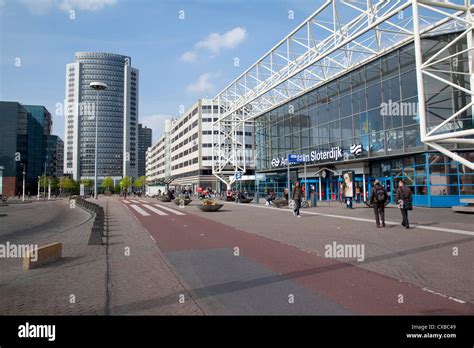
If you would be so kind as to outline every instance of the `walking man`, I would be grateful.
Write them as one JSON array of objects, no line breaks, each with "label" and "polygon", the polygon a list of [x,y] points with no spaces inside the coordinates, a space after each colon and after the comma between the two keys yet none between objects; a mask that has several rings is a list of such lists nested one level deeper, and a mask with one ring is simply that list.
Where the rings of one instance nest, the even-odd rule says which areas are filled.
[{"label": "walking man", "polygon": [[298,217],[299,218],[301,218],[300,214],[301,200],[303,196],[303,192],[301,187],[298,181],[295,181],[295,185],[293,189],[292,196],[293,201],[294,199],[295,204],[294,211],[294,215]]},{"label": "walking man", "polygon": [[399,181],[399,187],[397,190],[396,196],[396,200],[398,203],[398,207],[400,208],[403,220],[402,221],[401,225],[405,227],[407,229],[409,229],[408,211],[413,209],[412,206],[412,193],[410,189],[406,186],[405,186],[403,181]]},{"label": "walking man", "polygon": [[382,223],[382,227],[385,227],[385,217],[384,213],[385,203],[388,197],[387,193],[384,187],[380,185],[379,181],[375,179],[374,186],[371,190],[370,203],[373,206],[374,210],[376,224],[376,228],[381,228],[380,222]]}]

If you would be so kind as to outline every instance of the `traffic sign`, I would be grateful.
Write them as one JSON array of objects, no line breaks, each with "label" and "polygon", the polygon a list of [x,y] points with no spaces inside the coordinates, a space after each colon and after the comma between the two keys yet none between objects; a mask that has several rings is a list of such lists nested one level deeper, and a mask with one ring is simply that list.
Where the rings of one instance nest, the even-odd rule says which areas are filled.
[{"label": "traffic sign", "polygon": [[288,162],[291,163],[302,163],[306,162],[306,158],[305,155],[301,154],[289,154],[288,157]]}]

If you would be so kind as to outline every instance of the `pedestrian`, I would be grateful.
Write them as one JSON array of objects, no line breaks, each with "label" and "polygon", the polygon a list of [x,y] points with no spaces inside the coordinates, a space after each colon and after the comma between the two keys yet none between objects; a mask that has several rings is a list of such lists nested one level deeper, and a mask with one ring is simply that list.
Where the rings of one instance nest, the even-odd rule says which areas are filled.
[{"label": "pedestrian", "polygon": [[401,225],[408,229],[409,229],[408,211],[413,209],[412,202],[412,194],[411,189],[405,186],[403,181],[399,181],[399,187],[396,194],[396,200],[401,211],[402,217],[402,221]]},{"label": "pedestrian", "polygon": [[371,190],[370,200],[370,204],[373,206],[374,210],[376,224],[376,228],[385,227],[385,217],[384,213],[385,203],[388,197],[388,195],[384,187],[380,185],[379,181],[375,179],[374,186]]},{"label": "pedestrian", "polygon": [[300,218],[301,216],[300,214],[301,200],[303,196],[303,192],[301,187],[298,181],[295,181],[295,185],[293,189],[292,196],[293,201],[294,199],[295,205],[294,210],[293,212],[296,217]]},{"label": "pedestrian", "polygon": [[266,205],[269,206],[270,206],[272,202],[276,199],[275,194],[273,190],[269,190],[268,195],[266,201]]}]

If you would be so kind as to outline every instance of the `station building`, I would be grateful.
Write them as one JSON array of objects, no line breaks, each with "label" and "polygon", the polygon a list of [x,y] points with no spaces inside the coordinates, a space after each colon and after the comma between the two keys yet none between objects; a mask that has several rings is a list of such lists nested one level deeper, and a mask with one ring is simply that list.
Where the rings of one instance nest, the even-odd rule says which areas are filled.
[{"label": "station building", "polygon": [[[467,167],[437,152],[432,151],[421,142],[417,100],[417,88],[414,44],[410,43],[362,65],[286,103],[263,114],[255,119],[256,172],[258,179],[258,191],[263,195],[269,188],[281,193],[287,185],[289,171],[290,183],[297,179],[307,186],[308,195],[312,189],[321,200],[335,200],[340,199],[344,172],[353,171],[356,191],[360,191],[361,200],[367,197],[376,178],[386,187],[393,203],[400,179],[413,190],[414,205],[430,207],[448,207],[459,204],[460,198],[474,198],[474,172]],[[425,86],[428,116],[434,127],[470,101],[470,96],[458,89],[434,82]],[[461,40],[450,47],[449,54],[465,51],[453,60],[451,69],[460,73],[450,73],[451,80],[469,89],[468,57],[466,40]],[[428,58],[452,41],[459,33],[453,33],[433,36],[422,39],[423,55]],[[468,108],[459,118],[452,131],[472,129],[474,125],[473,110]],[[472,144],[453,144],[451,150],[473,162],[474,156]],[[305,163],[288,164],[288,157],[291,153],[305,157]],[[433,69],[445,70],[441,63]]]}]

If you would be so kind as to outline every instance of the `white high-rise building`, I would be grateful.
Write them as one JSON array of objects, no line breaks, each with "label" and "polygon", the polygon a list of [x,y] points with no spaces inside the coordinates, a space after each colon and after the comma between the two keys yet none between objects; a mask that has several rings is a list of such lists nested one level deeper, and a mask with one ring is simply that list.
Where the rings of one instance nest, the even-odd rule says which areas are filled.
[{"label": "white high-rise building", "polygon": [[[198,187],[204,188],[209,187],[216,189],[222,185],[212,173],[213,149],[213,122],[217,120],[219,110],[217,105],[213,105],[211,100],[205,99],[200,99],[178,118],[173,120],[166,120],[164,134],[147,150],[146,174],[149,183],[158,185],[169,183],[171,187],[191,187],[195,192]],[[236,130],[236,135],[240,142],[245,142],[245,159],[247,166],[246,174],[250,176],[254,174],[255,165],[253,141],[253,125],[246,125],[245,132]],[[243,161],[243,157],[238,160]]]},{"label": "white high-rise building", "polygon": [[[98,96],[98,179],[99,183],[104,177],[111,176],[115,181],[125,176],[137,177],[138,163],[138,87],[139,71],[131,66],[131,57],[116,54],[96,52],[77,52],[75,56],[75,62],[66,65],[65,131],[64,158],[64,172],[73,175],[73,179],[94,178],[95,148],[95,121],[97,98]],[[101,82],[107,84],[107,89],[98,91],[90,87],[90,82]]]}]

